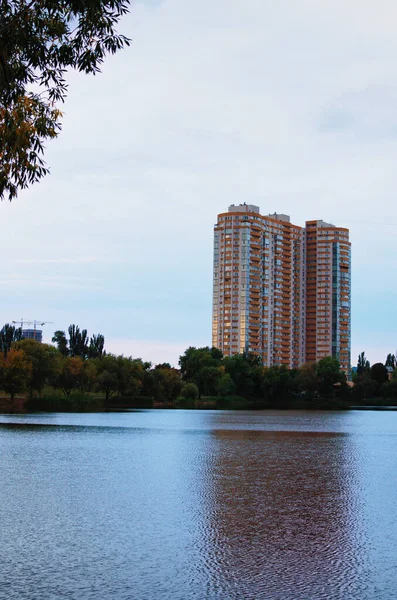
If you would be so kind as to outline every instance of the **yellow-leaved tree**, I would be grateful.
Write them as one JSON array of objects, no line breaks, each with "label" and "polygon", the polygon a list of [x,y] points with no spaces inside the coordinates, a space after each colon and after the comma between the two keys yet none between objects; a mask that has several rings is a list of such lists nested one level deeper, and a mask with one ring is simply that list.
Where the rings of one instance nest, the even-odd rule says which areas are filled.
[{"label": "yellow-leaved tree", "polygon": [[38,1],[24,0],[0,1],[0,199],[7,198],[11,200],[17,196],[18,191],[38,181],[49,172],[43,157],[45,142],[57,136],[61,127],[61,112],[58,106],[66,97],[67,87],[65,76],[66,70],[71,69],[94,74],[98,72],[106,54],[116,52],[130,43],[128,38],[117,33],[116,27],[121,17],[128,12],[129,0],[74,0],[68,1],[42,0]]}]

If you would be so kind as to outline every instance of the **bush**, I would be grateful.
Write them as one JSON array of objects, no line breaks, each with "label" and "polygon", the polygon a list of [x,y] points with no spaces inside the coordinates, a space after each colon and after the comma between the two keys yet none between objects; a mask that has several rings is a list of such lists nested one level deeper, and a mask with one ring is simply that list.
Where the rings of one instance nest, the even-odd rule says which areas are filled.
[{"label": "bush", "polygon": [[221,377],[216,386],[217,390],[216,390],[219,396],[226,397],[233,396],[236,391],[236,386],[234,382],[229,374],[226,374]]},{"label": "bush", "polygon": [[381,384],[387,381],[388,377],[388,373],[386,367],[381,363],[375,363],[371,368],[370,373],[371,379],[378,382],[380,384]]},{"label": "bush", "polygon": [[239,396],[225,396],[216,398],[216,409],[233,410],[242,410],[250,408],[250,402],[246,399]]},{"label": "bush", "polygon": [[182,397],[186,399],[195,400],[198,398],[199,392],[198,387],[193,383],[187,383],[183,388],[181,394]]},{"label": "bush", "polygon": [[382,386],[382,390],[384,398],[391,398],[397,400],[397,380],[393,378],[393,380],[385,382]]},{"label": "bush", "polygon": [[175,401],[175,408],[186,409],[192,409],[196,408],[196,399],[190,398],[186,398],[182,396],[179,396]]},{"label": "bush", "polygon": [[27,401],[26,408],[33,411],[60,412],[88,412],[100,410],[103,408],[102,399],[85,394],[76,392],[77,393],[71,393],[69,396],[52,394],[47,394],[42,397],[34,398]]},{"label": "bush", "polygon": [[106,403],[105,401],[105,408],[109,409],[126,408],[124,409],[133,408],[153,408],[154,401],[153,397],[145,396],[121,396],[119,395],[110,397]]}]

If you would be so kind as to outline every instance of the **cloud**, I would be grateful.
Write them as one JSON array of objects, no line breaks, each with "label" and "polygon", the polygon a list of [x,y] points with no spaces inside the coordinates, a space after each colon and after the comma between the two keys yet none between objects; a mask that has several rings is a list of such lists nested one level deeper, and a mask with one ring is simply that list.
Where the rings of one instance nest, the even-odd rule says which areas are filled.
[{"label": "cloud", "polygon": [[37,291],[52,289],[65,290],[71,293],[78,290],[100,290],[102,286],[100,281],[91,279],[76,277],[68,278],[60,276],[45,276],[35,277],[24,274],[17,274],[0,278],[0,288],[8,291],[28,289]]},{"label": "cloud", "polygon": [[74,258],[32,258],[18,259],[14,262],[24,264],[44,264],[42,265],[49,264],[61,265],[76,264],[86,264],[98,262],[98,258],[94,257],[76,257]]},{"label": "cloud", "polygon": [[[6,313],[56,315],[57,326],[64,329],[71,321],[104,333],[108,339],[159,339],[172,346],[180,341],[210,343],[213,227],[217,215],[233,203],[250,202],[259,205],[264,213],[285,212],[300,226],[308,219],[321,218],[350,228],[352,242],[353,343],[362,350],[368,343],[383,356],[397,337],[397,321],[394,317],[397,285],[392,275],[396,245],[391,224],[397,223],[396,192],[397,131],[395,57],[397,50],[395,31],[397,8],[387,0],[379,0],[378,4],[337,0],[280,0],[203,0],[199,2],[142,0],[131,4],[131,14],[122,21],[119,30],[134,40],[130,48],[106,60],[99,77],[68,73],[69,92],[61,136],[48,145],[46,157],[51,167],[51,175],[10,204],[1,203],[2,239],[0,277],[7,292],[0,297],[0,310]],[[389,317],[373,328],[372,321],[379,312]]]}]

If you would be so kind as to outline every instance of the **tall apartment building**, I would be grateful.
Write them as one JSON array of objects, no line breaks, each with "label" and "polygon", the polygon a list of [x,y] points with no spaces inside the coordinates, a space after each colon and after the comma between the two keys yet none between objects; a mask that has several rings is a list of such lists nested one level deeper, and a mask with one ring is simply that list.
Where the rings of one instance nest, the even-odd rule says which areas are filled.
[{"label": "tall apartment building", "polygon": [[257,206],[244,204],[237,206],[230,206],[228,212],[219,214],[214,233],[214,262],[212,343],[227,355],[250,352],[260,355],[265,366],[283,365],[294,368],[327,356],[333,356],[339,359],[343,369],[347,372],[350,366],[350,247],[348,230],[319,221],[308,221],[305,228],[291,224],[288,216],[283,214],[261,215]]}]

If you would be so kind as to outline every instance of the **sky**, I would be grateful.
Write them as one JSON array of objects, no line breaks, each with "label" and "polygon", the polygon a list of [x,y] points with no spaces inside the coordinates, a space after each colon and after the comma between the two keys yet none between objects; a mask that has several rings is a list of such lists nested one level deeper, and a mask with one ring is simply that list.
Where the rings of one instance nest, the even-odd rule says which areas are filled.
[{"label": "sky", "polygon": [[50,342],[53,331],[75,323],[93,333],[104,333],[108,351],[176,365],[180,354],[189,346],[211,345],[212,265],[213,226],[217,215],[230,205],[245,202],[259,205],[263,215],[274,211],[290,214],[292,222],[303,226],[306,220],[321,219],[349,228],[352,245],[352,364],[363,349],[371,362],[384,361],[387,353],[397,350],[397,281],[395,270],[397,255],[397,68],[396,5],[390,0],[321,0],[199,0],[142,0],[132,3],[130,14],[122,19],[118,30],[133,39],[131,47],[106,59],[101,75],[68,74],[69,92],[64,108],[63,130],[58,139],[48,144],[46,156],[52,174],[11,202],[0,202],[1,241],[0,264],[0,321],[25,320],[51,321],[44,328],[44,341]]}]

